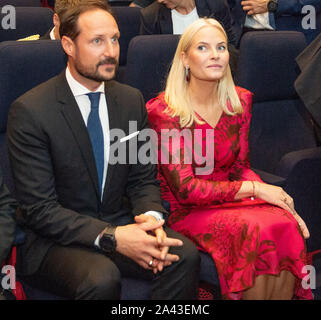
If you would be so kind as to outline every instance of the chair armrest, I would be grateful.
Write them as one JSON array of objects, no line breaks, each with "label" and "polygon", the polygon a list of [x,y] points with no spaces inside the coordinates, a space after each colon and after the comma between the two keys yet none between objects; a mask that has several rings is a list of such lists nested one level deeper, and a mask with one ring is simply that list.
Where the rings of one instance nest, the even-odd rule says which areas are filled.
[{"label": "chair armrest", "polygon": [[294,199],[296,211],[298,212],[307,225],[310,232],[310,237],[306,243],[309,252],[321,249],[321,235],[320,231],[321,225],[321,200],[321,157],[310,158],[305,158],[297,162],[287,177],[285,186],[282,188]]},{"label": "chair armrest", "polygon": [[251,168],[252,170],[260,176],[263,181],[269,184],[275,185],[278,186],[283,186],[285,183],[286,179],[280,176],[272,174],[268,172],[260,170],[261,169]]},{"label": "chair armrest", "polygon": [[276,174],[283,177],[288,177],[298,163],[305,160],[314,159],[320,159],[321,161],[321,147],[316,147],[314,148],[304,149],[302,150],[290,152],[283,156],[279,163],[278,167],[276,171]]}]

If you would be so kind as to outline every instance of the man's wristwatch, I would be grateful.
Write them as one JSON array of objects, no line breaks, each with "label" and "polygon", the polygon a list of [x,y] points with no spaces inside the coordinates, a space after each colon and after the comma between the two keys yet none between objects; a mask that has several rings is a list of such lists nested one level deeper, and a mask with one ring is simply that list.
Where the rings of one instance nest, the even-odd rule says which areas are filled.
[{"label": "man's wristwatch", "polygon": [[267,5],[268,11],[268,12],[275,13],[277,11],[278,5],[278,0],[270,0]]},{"label": "man's wristwatch", "polygon": [[116,252],[117,242],[115,236],[115,231],[116,227],[114,226],[108,226],[103,232],[100,236],[99,242],[99,246],[100,248],[106,255],[111,256]]}]

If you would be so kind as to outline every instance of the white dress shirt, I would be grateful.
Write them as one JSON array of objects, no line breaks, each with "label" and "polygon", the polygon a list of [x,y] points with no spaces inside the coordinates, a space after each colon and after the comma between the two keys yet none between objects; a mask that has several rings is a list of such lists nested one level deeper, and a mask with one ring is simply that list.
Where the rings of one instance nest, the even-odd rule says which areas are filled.
[{"label": "white dress shirt", "polygon": [[171,10],[171,14],[173,27],[173,34],[183,34],[183,33],[187,27],[199,18],[196,7],[191,11],[191,12],[185,15],[180,13],[174,9]]},{"label": "white dress shirt", "polygon": [[53,27],[50,33],[50,39],[52,40],[56,40],[54,30],[55,30],[55,26],[54,29]]},{"label": "white dress shirt", "polygon": [[[109,154],[110,145],[109,126],[109,121],[107,105],[104,89],[105,89],[103,81],[95,92],[101,92],[99,104],[99,115],[102,127],[103,134],[104,140],[104,168],[103,172],[101,200],[102,200],[108,166]],[[79,108],[86,126],[91,109],[91,103],[87,94],[91,92],[90,90],[85,87],[73,78],[68,67],[66,69],[66,78],[70,88],[74,96]]]}]

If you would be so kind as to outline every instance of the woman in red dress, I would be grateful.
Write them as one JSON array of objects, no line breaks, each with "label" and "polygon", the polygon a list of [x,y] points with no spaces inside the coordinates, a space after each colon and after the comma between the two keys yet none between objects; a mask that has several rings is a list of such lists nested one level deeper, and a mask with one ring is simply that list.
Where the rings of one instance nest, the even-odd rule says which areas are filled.
[{"label": "woman in red dress", "polygon": [[185,31],[180,40],[167,81],[165,92],[147,103],[150,125],[158,134],[158,177],[161,183],[162,197],[170,203],[171,209],[169,224],[174,230],[182,233],[194,241],[200,250],[207,252],[212,256],[216,264],[220,282],[222,297],[226,299],[312,299],[311,290],[303,287],[300,282],[306,274],[301,270],[306,264],[305,238],[309,238],[309,232],[304,222],[295,211],[293,200],[282,188],[264,183],[257,174],[250,169],[248,143],[248,137],[251,114],[252,93],[240,87],[235,87],[231,76],[226,34],[221,25],[214,19],[198,19]]}]

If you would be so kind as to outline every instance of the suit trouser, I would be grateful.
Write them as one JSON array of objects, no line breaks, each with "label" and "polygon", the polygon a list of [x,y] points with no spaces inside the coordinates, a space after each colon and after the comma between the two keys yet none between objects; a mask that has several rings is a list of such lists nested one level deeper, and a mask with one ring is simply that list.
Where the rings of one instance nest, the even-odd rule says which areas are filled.
[{"label": "suit trouser", "polygon": [[169,252],[173,254],[177,254],[180,258],[178,262],[173,263],[155,275],[151,270],[147,270],[141,267],[132,260],[120,254],[116,253],[114,257],[110,258],[99,252],[89,248],[79,247],[64,247],[56,245],[50,248],[39,269],[35,274],[25,279],[27,283],[38,288],[69,299],[88,299],[105,300],[120,299],[121,287],[121,277],[124,276],[148,280],[152,281],[150,299],[196,299],[199,279],[199,268],[200,260],[197,249],[191,241],[180,234],[166,227],[166,232],[169,237],[181,239],[185,244],[181,247],[171,247]]}]

